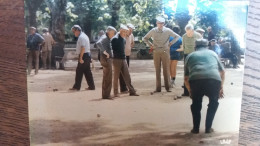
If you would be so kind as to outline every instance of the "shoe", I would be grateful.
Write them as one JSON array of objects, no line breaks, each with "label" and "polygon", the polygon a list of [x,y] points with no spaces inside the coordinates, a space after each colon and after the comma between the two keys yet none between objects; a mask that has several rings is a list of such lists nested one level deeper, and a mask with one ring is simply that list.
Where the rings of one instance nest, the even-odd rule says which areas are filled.
[{"label": "shoe", "polygon": [[175,80],[171,80],[171,83],[172,87],[175,86]]},{"label": "shoe", "polygon": [[162,91],[160,90],[157,90],[153,91],[153,93],[157,93]]},{"label": "shoe", "polygon": [[103,98],[101,99],[110,100],[114,100],[114,98],[110,96],[107,98]]},{"label": "shoe", "polygon": [[197,129],[193,129],[192,128],[191,133],[196,134],[200,133],[199,132],[199,130]]},{"label": "shoe", "polygon": [[114,94],[114,98],[119,97],[121,96],[118,94]]},{"label": "shoe", "polygon": [[212,128],[208,129],[207,130],[206,128],[205,133],[209,133],[207,134],[214,132],[214,129]]},{"label": "shoe", "polygon": [[128,94],[131,96],[140,96],[136,93],[130,93],[132,94]]},{"label": "shoe", "polygon": [[89,88],[85,88],[85,90],[95,90],[95,88],[93,88],[87,87]]},{"label": "shoe", "polygon": [[128,94],[130,92],[126,90],[127,91],[121,91],[120,94]]},{"label": "shoe", "polygon": [[71,91],[79,91],[79,89],[73,88],[68,89]]},{"label": "shoe", "polygon": [[173,92],[170,90],[165,90],[168,92]]},{"label": "shoe", "polygon": [[189,96],[189,94],[187,94],[183,93],[182,96]]}]

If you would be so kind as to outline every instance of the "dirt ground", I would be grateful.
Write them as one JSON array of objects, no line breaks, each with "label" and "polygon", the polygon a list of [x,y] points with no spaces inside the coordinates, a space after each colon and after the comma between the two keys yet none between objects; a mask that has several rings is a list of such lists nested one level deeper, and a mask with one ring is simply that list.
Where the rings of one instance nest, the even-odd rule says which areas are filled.
[{"label": "dirt ground", "polygon": [[[192,126],[192,116],[190,110],[191,99],[187,97],[175,100],[173,98],[180,95],[183,91],[181,87],[183,83],[183,61],[178,62],[176,85],[169,94],[162,87],[162,92],[151,95],[155,88],[155,72],[152,60],[131,60],[130,65],[130,72],[133,86],[141,96],[135,97],[131,97],[126,94],[114,100],[101,100],[102,70],[99,69],[100,65],[97,61],[93,70],[94,79],[96,86],[96,91],[87,91],[83,89],[87,86],[85,79],[83,78],[81,91],[75,92],[70,92],[67,90],[73,86],[75,75],[75,71],[53,70],[40,70],[38,75],[34,75],[28,76],[28,88],[29,108],[31,143],[32,146],[93,146],[113,145],[126,146],[157,146],[161,145],[172,146],[182,146],[186,145],[190,146],[203,145],[207,146],[224,145],[237,145],[238,139],[239,124],[241,100],[242,96],[243,68],[242,64],[239,69],[226,69],[226,79],[224,87],[225,98],[219,101],[220,104],[213,123],[214,133],[210,134],[204,134],[205,119],[208,101],[207,97],[204,98],[200,134],[195,135],[190,133]],[[223,140],[230,143],[221,143]]]}]

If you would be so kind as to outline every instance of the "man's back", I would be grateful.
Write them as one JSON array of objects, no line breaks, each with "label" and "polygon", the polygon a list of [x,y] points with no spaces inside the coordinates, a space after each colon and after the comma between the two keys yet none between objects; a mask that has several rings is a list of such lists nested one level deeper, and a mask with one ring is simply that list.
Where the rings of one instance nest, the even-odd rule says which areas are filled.
[{"label": "man's back", "polygon": [[52,46],[54,42],[53,38],[51,34],[47,32],[48,33],[44,33],[43,36],[44,40],[44,44],[43,49],[47,50],[51,50]]},{"label": "man's back", "polygon": [[224,69],[218,58],[218,56],[212,51],[207,49],[203,49],[192,53],[186,58],[185,69],[185,75],[188,76],[189,76],[189,80],[208,79],[213,79],[221,81],[219,71],[225,70]]}]

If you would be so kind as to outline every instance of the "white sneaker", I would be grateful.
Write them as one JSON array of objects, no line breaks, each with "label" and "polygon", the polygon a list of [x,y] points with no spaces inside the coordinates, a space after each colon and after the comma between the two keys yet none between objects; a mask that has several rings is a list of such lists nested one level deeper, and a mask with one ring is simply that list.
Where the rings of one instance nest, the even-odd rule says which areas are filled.
[{"label": "white sneaker", "polygon": [[175,80],[171,80],[171,86],[174,87],[175,85]]}]

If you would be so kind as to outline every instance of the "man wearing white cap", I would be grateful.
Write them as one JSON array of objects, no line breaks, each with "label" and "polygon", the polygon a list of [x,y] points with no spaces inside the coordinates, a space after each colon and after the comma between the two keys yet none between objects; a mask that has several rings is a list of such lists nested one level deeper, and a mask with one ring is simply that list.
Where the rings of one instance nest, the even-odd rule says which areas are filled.
[{"label": "man wearing white cap", "polygon": [[[161,62],[163,67],[163,72],[165,88],[167,92],[171,92],[169,83],[170,79],[170,73],[169,69],[170,59],[169,50],[170,46],[176,42],[180,37],[179,35],[175,33],[170,29],[164,26],[165,22],[165,19],[161,17],[157,17],[157,23],[156,21],[157,26],[151,30],[144,36],[143,41],[152,48],[153,52],[153,56],[154,64],[156,72],[156,88],[155,92],[161,92]],[[168,41],[171,35],[174,39],[170,42]],[[151,37],[154,41],[152,42],[148,41]]]},{"label": "man wearing white cap", "polygon": [[115,97],[119,97],[118,90],[118,82],[120,73],[121,73],[126,84],[128,88],[131,97],[132,96],[139,96],[136,92],[134,88],[131,83],[131,78],[128,69],[126,61],[125,50],[125,40],[127,33],[128,29],[125,25],[121,25],[120,28],[120,32],[115,35],[111,40],[111,45],[113,52],[113,57],[114,75],[114,79],[113,83],[114,87],[114,95]]},{"label": "man wearing white cap", "polygon": [[76,73],[75,82],[74,86],[69,90],[72,90],[79,91],[81,87],[82,78],[84,73],[88,86],[90,87],[86,88],[86,90],[95,90],[95,87],[93,78],[92,73],[90,67],[91,57],[90,48],[90,44],[88,36],[84,33],[79,25],[74,25],[71,29],[71,30],[75,36],[76,37],[78,37],[76,48],[76,54],[80,55],[79,56],[78,64],[77,66]]},{"label": "man wearing white cap", "polygon": [[135,28],[134,25],[130,24],[127,24],[128,30],[129,28],[125,41],[126,39],[125,49],[125,53],[128,66],[129,66],[130,60],[131,50],[134,46],[135,45],[134,41],[134,37],[133,33],[132,33]]},{"label": "man wearing white cap", "polygon": [[[134,25],[133,25],[129,23],[128,25],[127,23],[127,28],[129,29],[126,36],[125,41],[126,39],[125,50],[126,59],[128,67],[129,67],[130,60],[131,50],[134,46],[134,35],[132,33],[135,28]],[[125,83],[122,75],[120,73],[120,89],[121,93],[128,93],[127,87]]]},{"label": "man wearing white cap", "polygon": [[102,99],[113,99],[110,95],[112,87],[112,53],[110,44],[110,40],[116,33],[117,32],[115,28],[111,26],[108,26],[106,30],[106,34],[102,35],[96,44],[98,49],[100,50],[100,61],[103,68],[103,73],[102,90]]}]

